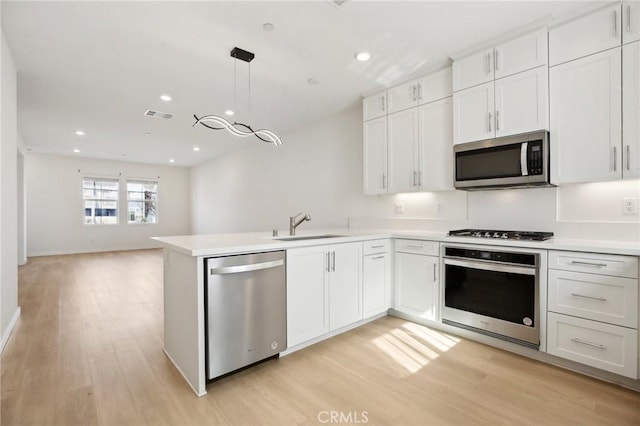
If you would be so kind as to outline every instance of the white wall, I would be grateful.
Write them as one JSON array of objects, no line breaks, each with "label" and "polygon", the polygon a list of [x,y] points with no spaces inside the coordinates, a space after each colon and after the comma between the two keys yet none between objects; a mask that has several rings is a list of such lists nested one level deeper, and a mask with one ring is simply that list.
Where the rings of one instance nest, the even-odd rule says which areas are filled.
[{"label": "white wall", "polygon": [[[276,227],[286,232],[288,225],[288,217],[300,211],[311,213],[312,223],[304,223],[300,229],[347,226],[401,229],[419,229],[441,231],[466,227],[550,231],[560,237],[640,241],[639,215],[622,215],[620,208],[621,199],[625,197],[640,198],[640,180],[592,184],[568,185],[561,187],[468,192],[460,191],[366,196],[362,195],[362,135],[361,108],[356,108],[324,121],[283,135],[284,146],[278,147],[257,143],[193,168],[191,172],[192,233],[259,231],[268,232]],[[403,206],[404,214],[395,214],[395,204]]]},{"label": "white wall", "polygon": [[1,97],[2,107],[0,112],[1,118],[1,136],[0,159],[1,166],[0,198],[1,202],[0,215],[0,274],[1,278],[0,289],[1,298],[0,321],[0,330],[2,334],[0,340],[0,351],[2,350],[20,313],[18,305],[17,284],[17,262],[18,254],[17,229],[16,225],[17,221],[17,97],[16,68],[3,32],[2,34],[0,58],[1,64]]},{"label": "white wall", "polygon": [[[27,252],[28,256],[150,248],[159,246],[149,237],[188,234],[190,228],[189,171],[185,168],[82,158],[78,157],[25,154],[25,181],[27,192]],[[158,224],[127,224],[126,194],[121,186],[119,209],[119,223],[115,225],[84,225],[84,217],[82,197],[82,176],[116,177],[123,182],[128,178],[159,179]]]},{"label": "white wall", "polygon": [[18,246],[17,257],[18,265],[23,265],[27,263],[26,238],[27,233],[26,226],[26,188],[24,180],[24,155],[18,150],[17,157],[17,241]]}]

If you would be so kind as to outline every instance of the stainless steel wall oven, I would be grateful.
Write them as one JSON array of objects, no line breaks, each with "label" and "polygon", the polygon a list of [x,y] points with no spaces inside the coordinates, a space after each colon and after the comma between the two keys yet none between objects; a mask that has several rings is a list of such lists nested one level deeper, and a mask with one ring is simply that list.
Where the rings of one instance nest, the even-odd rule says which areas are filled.
[{"label": "stainless steel wall oven", "polygon": [[540,254],[522,251],[508,247],[496,249],[478,248],[472,245],[445,245],[443,261],[444,265],[444,303],[442,315],[443,323],[479,332],[538,349],[540,342]]}]

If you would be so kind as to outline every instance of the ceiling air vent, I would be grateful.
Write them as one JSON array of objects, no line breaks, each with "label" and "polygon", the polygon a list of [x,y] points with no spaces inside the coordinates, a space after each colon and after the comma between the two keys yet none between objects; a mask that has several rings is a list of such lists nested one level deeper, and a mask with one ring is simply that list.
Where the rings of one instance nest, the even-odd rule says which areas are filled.
[{"label": "ceiling air vent", "polygon": [[329,3],[335,7],[339,7],[343,5],[349,1],[350,0],[325,0]]},{"label": "ceiling air vent", "polygon": [[160,118],[169,119],[173,117],[173,114],[151,110],[146,110],[144,113],[145,117],[146,116],[157,118]]}]

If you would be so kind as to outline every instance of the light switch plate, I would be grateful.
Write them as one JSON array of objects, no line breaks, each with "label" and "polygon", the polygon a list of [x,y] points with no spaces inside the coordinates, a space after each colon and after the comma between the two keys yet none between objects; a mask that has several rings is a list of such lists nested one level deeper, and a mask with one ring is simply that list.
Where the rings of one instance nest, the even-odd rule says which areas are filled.
[{"label": "light switch plate", "polygon": [[638,199],[636,198],[623,198],[622,201],[622,213],[626,215],[628,215],[637,214],[638,210],[637,203],[638,205]]}]

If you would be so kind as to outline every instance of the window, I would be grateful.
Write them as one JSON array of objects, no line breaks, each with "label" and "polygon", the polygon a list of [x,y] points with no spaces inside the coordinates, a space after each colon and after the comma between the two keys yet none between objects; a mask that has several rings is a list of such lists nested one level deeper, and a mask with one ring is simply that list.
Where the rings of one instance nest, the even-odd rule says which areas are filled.
[{"label": "window", "polygon": [[83,182],[84,223],[88,225],[105,224],[118,224],[118,205],[119,183],[117,179],[94,178],[84,177]]},{"label": "window", "polygon": [[157,201],[158,193],[158,182],[152,181],[127,181],[128,223],[157,223],[158,217]]}]

